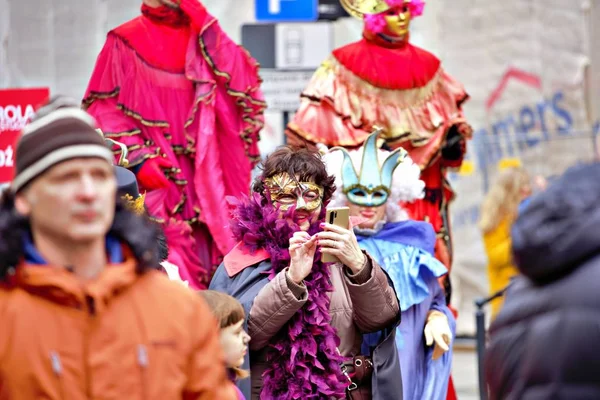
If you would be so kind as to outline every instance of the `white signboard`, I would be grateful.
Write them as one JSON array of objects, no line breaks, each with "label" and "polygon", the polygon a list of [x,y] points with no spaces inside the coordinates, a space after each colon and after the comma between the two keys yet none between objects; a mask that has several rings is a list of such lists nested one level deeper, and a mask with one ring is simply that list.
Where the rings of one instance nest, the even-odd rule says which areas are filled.
[{"label": "white signboard", "polygon": [[266,111],[265,116],[265,124],[260,134],[259,148],[261,157],[265,157],[277,148],[285,143],[284,124],[283,112]]},{"label": "white signboard", "polygon": [[276,68],[281,69],[316,69],[321,63],[332,52],[334,43],[333,27],[331,23],[327,22],[318,22],[316,23],[285,23],[276,25],[275,35],[276,39],[275,52]]},{"label": "white signboard", "polygon": [[295,111],[299,107],[300,101],[300,94],[306,87],[312,76],[314,71],[282,71],[271,69],[262,69],[260,73],[263,82],[261,86],[269,110],[274,111]]}]

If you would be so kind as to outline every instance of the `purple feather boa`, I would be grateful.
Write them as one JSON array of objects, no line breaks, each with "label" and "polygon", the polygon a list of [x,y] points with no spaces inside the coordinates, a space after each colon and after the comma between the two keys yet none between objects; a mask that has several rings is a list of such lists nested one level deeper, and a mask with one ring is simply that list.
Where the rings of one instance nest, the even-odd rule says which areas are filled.
[{"label": "purple feather boa", "polygon": [[[333,291],[329,266],[320,262],[320,254],[317,250],[313,267],[309,276],[304,281],[308,290],[308,298],[306,303],[288,322],[270,342],[267,357],[268,368],[263,374],[263,384],[260,399],[320,399],[345,398],[345,390],[348,381],[341,372],[340,364],[345,360],[337,351],[340,341],[334,328],[330,325],[331,317],[329,313],[330,301],[329,293]],[[273,279],[277,273],[289,266],[289,240],[296,231],[300,230],[299,226],[292,221],[293,210],[288,211],[285,218],[280,218],[278,210],[270,204],[262,205],[263,197],[255,193],[252,197],[234,203],[232,230],[236,238],[244,243],[251,252],[264,248],[271,257],[272,268],[269,279]],[[324,221],[325,213],[324,208],[318,221],[310,226],[308,233],[312,235],[320,231],[320,223]]]}]

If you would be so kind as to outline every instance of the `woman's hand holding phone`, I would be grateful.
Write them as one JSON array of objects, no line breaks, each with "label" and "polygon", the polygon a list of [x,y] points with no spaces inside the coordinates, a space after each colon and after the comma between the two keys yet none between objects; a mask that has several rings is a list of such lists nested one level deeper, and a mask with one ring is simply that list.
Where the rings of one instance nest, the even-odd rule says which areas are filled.
[{"label": "woman's hand holding phone", "polygon": [[329,254],[337,258],[356,275],[364,266],[366,257],[359,247],[355,234],[352,230],[345,229],[335,225],[325,223],[321,225],[324,231],[317,234],[317,243],[322,254]]}]

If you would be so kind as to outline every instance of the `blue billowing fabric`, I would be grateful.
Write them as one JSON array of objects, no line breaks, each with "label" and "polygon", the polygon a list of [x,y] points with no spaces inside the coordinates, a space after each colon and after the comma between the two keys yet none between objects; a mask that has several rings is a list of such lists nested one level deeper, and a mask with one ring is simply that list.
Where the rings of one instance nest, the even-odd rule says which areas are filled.
[{"label": "blue billowing fabric", "polygon": [[445,303],[445,296],[436,278],[447,273],[445,266],[432,256],[435,239],[435,234],[430,224],[414,221],[407,221],[398,223],[390,223],[373,236],[357,236],[360,247],[367,251],[384,269],[390,277],[396,289],[401,307],[401,323],[397,329],[396,341],[401,363],[404,399],[421,400],[445,400],[451,367],[452,349],[437,360],[432,360],[433,347],[426,347],[423,332],[428,312],[434,310],[444,313],[448,319],[453,335],[455,331],[455,319]]},{"label": "blue billowing fabric", "polygon": [[410,246],[419,248],[429,254],[433,254],[436,238],[435,232],[429,223],[418,221],[401,221],[403,222],[389,223],[385,224],[383,228],[375,235],[377,239]]},{"label": "blue billowing fabric", "polygon": [[[30,234],[28,234],[23,237],[24,256],[26,263],[37,265],[46,265],[47,263],[38,251],[33,242]],[[109,263],[120,263],[124,261],[123,253],[121,244],[119,240],[110,236],[106,236],[106,247]]]},{"label": "blue billowing fabric", "polygon": [[440,277],[447,273],[447,268],[432,255],[435,241],[435,234],[429,224],[424,224],[414,221],[387,224],[380,232],[373,236],[357,236],[361,248],[365,250],[386,270],[393,282],[399,299],[401,311],[408,310],[411,306],[422,303],[430,295],[430,290],[427,283],[432,278]]}]

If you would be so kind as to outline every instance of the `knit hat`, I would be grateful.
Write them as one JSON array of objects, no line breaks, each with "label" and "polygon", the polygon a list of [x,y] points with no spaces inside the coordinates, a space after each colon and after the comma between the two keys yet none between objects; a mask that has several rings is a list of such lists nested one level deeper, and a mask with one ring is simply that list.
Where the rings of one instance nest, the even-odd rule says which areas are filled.
[{"label": "knit hat", "polygon": [[81,109],[63,104],[51,104],[39,110],[37,114],[23,130],[17,144],[15,176],[10,189],[14,194],[55,165],[74,158],[101,158],[113,165],[113,155],[110,149],[105,145],[103,137],[96,132],[96,124],[94,118]]}]

